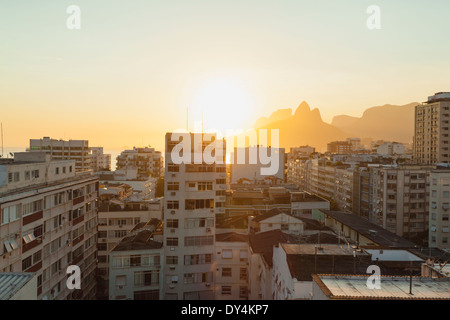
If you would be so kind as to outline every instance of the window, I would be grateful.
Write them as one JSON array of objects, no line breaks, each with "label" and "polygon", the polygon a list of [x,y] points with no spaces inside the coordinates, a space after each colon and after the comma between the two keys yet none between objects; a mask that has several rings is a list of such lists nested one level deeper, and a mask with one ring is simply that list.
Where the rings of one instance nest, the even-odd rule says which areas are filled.
[{"label": "window", "polygon": [[184,240],[184,245],[187,246],[196,246],[209,245],[213,245],[214,243],[214,241],[213,236],[192,236],[190,237],[185,237]]},{"label": "window", "polygon": [[223,249],[222,252],[222,258],[225,259],[232,259],[233,257],[233,253],[231,249]]},{"label": "window", "polygon": [[288,231],[289,229],[289,225],[287,224],[281,224],[281,230],[284,231]]},{"label": "window", "polygon": [[175,164],[168,164],[168,172],[179,172],[179,165]]},{"label": "window", "polygon": [[226,184],[226,179],[216,179],[216,184]]},{"label": "window", "polygon": [[55,170],[55,174],[58,175],[59,173],[59,167],[56,167]]},{"label": "window", "polygon": [[221,290],[222,295],[231,295],[232,289],[232,287],[230,286],[223,286],[222,285]]},{"label": "window", "polygon": [[248,296],[248,291],[247,286],[240,286],[239,289],[239,297],[242,298],[247,298]]},{"label": "window", "polygon": [[179,201],[167,201],[167,209],[179,209]]},{"label": "window", "polygon": [[222,277],[231,277],[232,275],[232,268],[230,267],[225,267],[223,268],[222,269]]},{"label": "window", "polygon": [[20,172],[14,172],[14,182],[18,182],[20,179]]},{"label": "window", "polygon": [[166,240],[166,245],[169,246],[178,246],[178,238],[169,238],[169,236]]},{"label": "window", "polygon": [[32,178],[39,178],[39,170],[32,170],[31,174]]},{"label": "window", "polygon": [[178,219],[167,219],[167,228],[178,228]]},{"label": "window", "polygon": [[189,229],[205,227],[213,227],[214,225],[214,218],[187,218],[189,219],[185,219],[185,229]]},{"label": "window", "polygon": [[214,208],[214,200],[212,199],[186,199],[185,202],[185,209],[188,210],[201,209],[205,209]]},{"label": "window", "polygon": [[198,182],[197,187],[198,187],[198,191],[211,191],[213,188],[213,183],[211,182]]},{"label": "window", "polygon": [[134,300],[159,300],[159,290],[148,290],[144,291],[138,291],[134,292]]},{"label": "window", "polygon": [[137,286],[149,286],[157,284],[159,284],[159,271],[157,270],[150,270],[152,271],[135,272],[134,275],[134,285]]},{"label": "window", "polygon": [[187,284],[198,283],[202,283],[211,282],[212,280],[212,272],[205,272],[201,273],[188,273],[184,274],[184,283]]},{"label": "window", "polygon": [[247,268],[240,268],[240,280],[247,280]]},{"label": "window", "polygon": [[118,275],[120,276],[116,276],[115,283],[116,286],[122,287],[126,285],[126,276],[124,275]]},{"label": "window", "polygon": [[132,255],[130,258],[130,265],[133,266],[140,266],[141,264],[141,256],[139,255]]},{"label": "window", "polygon": [[171,191],[178,191],[179,189],[179,183],[177,182],[168,182],[168,190]]},{"label": "window", "polygon": [[30,256],[22,260],[22,271],[25,271],[32,266],[32,256]]},{"label": "window", "polygon": [[30,171],[25,171],[25,180],[30,180],[31,174],[30,176]]},{"label": "window", "polygon": [[178,283],[178,276],[176,275],[167,275],[166,278],[166,283],[169,284],[174,284]]},{"label": "window", "polygon": [[166,264],[177,265],[178,263],[178,256],[166,256]]},{"label": "window", "polygon": [[212,259],[212,254],[198,254],[196,255],[185,255],[184,258],[184,265],[190,265],[207,264],[211,263]]}]

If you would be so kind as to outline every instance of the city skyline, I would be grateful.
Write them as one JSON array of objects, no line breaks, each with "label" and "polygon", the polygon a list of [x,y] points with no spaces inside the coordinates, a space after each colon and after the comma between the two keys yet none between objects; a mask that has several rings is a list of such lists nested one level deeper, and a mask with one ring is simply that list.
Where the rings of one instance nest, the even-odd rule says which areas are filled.
[{"label": "city skyline", "polygon": [[[186,114],[189,107],[189,125],[192,129],[196,122],[203,122],[207,129],[250,129],[257,119],[281,108],[295,108],[303,100],[321,111],[323,119],[329,123],[333,116],[343,114],[358,116],[368,107],[387,104],[407,104],[448,88],[450,82],[443,71],[449,68],[450,44],[444,40],[449,28],[444,17],[450,6],[446,1],[436,1],[424,7],[419,1],[397,2],[377,1],[381,11],[381,30],[368,30],[366,23],[370,15],[365,10],[374,3],[365,0],[358,3],[324,1],[317,5],[304,1],[284,1],[275,3],[267,1],[226,2],[212,1],[176,2],[171,3],[136,1],[129,3],[76,1],[81,11],[81,30],[69,30],[66,26],[68,2],[56,3],[37,2],[23,6],[24,2],[5,3],[0,14],[2,45],[0,52],[2,118],[5,147],[27,146],[29,138],[48,136],[58,139],[89,139],[93,144],[112,149],[149,144],[161,150],[166,132],[186,127]],[[433,20],[424,27],[416,21]]]}]

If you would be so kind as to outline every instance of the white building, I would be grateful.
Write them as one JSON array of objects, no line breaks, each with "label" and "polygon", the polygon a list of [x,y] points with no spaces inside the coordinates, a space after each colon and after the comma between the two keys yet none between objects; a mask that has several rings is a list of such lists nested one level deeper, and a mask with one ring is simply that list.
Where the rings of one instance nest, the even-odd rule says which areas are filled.
[{"label": "white building", "polygon": [[[241,182],[246,180],[251,182],[267,180],[271,178],[276,179],[281,182],[283,182],[285,178],[285,149],[283,148],[258,147],[237,148],[236,146],[231,154],[231,158],[233,161],[231,165],[231,183],[233,184]],[[260,156],[261,153],[267,156],[271,161],[268,165]],[[265,174],[262,170],[270,168],[271,166],[273,169],[274,174]]]},{"label": "white building", "polygon": [[314,209],[319,209],[330,210],[330,202],[316,195],[311,194],[306,192],[291,192],[291,214],[295,216],[307,218],[312,218],[312,213]]},{"label": "white building", "polygon": [[[97,212],[96,203],[98,195],[98,180],[90,171],[75,173],[75,160],[50,160],[50,154],[34,152],[15,153],[15,159],[0,160],[0,201],[1,213],[0,236],[0,272],[34,272],[37,277],[37,299],[94,299],[96,282],[95,275],[97,252]],[[66,268],[70,265],[78,265],[81,270],[81,290],[69,290],[66,285],[67,276]]]},{"label": "white building", "polygon": [[90,152],[91,160],[91,168],[94,172],[106,170],[111,170],[111,154],[104,154],[103,151],[103,147],[92,147],[90,148],[91,154]]},{"label": "white building", "polygon": [[405,154],[405,147],[402,143],[392,142],[387,142],[383,144],[382,144],[377,147],[377,154],[388,156],[403,155]]},{"label": "white building", "polygon": [[[188,151],[183,149],[183,155],[189,159],[177,164],[172,157],[172,151],[179,143],[178,139],[172,140],[172,133],[166,133],[165,166],[164,251],[166,262],[164,269],[165,280],[163,286],[163,293],[164,299],[173,299],[177,300],[190,299],[214,299],[215,247],[215,215],[225,213],[225,196],[217,195],[226,189],[225,142],[221,145],[223,158],[218,159],[220,152],[216,150],[216,163],[210,164],[206,163],[204,158],[198,162],[198,157],[204,153],[207,146],[215,140],[215,135],[209,134],[184,134],[183,139],[189,139],[192,144]],[[222,164],[218,164],[219,159]]]},{"label": "white building", "polygon": [[450,169],[439,169],[437,170],[432,170],[430,174],[430,186],[429,209],[429,247],[444,249],[450,249],[449,236],[450,238],[450,224],[449,220],[450,210]]},{"label": "white building", "polygon": [[153,239],[153,231],[144,229],[137,230],[123,239],[109,254],[111,263],[109,267],[109,300],[160,300],[161,291],[160,288],[162,282],[163,276],[161,272],[161,265],[163,258],[162,242]]},{"label": "white building", "polygon": [[251,231],[257,233],[261,232],[265,232],[278,229],[285,233],[290,234],[294,234],[299,235],[304,232],[304,225],[303,221],[296,217],[286,213],[284,213],[277,209],[274,209],[266,213],[255,217],[251,221],[249,226]]},{"label": "white building", "polygon": [[29,151],[34,152],[49,152],[53,160],[66,160],[68,159],[75,160],[75,167],[76,171],[85,171],[91,169],[91,158],[89,144],[89,140],[60,140],[52,139],[48,137],[44,137],[43,139],[30,139],[30,146]]}]

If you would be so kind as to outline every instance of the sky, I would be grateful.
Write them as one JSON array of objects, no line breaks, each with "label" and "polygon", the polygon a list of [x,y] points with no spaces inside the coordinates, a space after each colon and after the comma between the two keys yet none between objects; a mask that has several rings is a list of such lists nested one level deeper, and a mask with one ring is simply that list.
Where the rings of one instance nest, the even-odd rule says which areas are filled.
[{"label": "sky", "polygon": [[[404,104],[424,101],[435,92],[450,91],[450,24],[448,19],[450,0],[417,1],[413,0],[380,1],[352,0],[329,1],[247,0],[120,0],[58,0],[1,0],[0,5],[0,120],[3,125],[5,146],[27,147],[31,138],[88,139],[91,146],[103,146],[108,149],[150,145],[160,150],[164,149],[164,133],[186,127],[187,117],[190,130],[201,125],[206,129],[233,130],[250,128],[260,116],[268,116],[279,108],[296,108],[304,99],[313,108],[319,108],[324,121],[330,122],[333,116],[344,114],[360,116],[367,107],[388,104]],[[69,30],[66,25],[68,5],[78,5],[81,11],[81,30]],[[380,6],[381,30],[370,30],[365,23],[370,15],[366,11],[371,4]]]}]

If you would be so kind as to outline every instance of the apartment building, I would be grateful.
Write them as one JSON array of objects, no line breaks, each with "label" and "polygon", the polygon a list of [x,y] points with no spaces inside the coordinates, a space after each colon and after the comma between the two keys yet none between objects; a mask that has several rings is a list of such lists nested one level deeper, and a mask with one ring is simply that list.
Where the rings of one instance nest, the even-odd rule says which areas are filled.
[{"label": "apartment building", "polygon": [[[240,148],[235,147],[231,155],[232,162],[231,167],[231,184],[247,181],[250,182],[255,182],[267,180],[274,180],[281,183],[285,181],[285,167],[286,157],[284,148],[276,148],[255,146],[253,147]],[[264,171],[272,167],[272,174],[265,174]],[[266,159],[265,159],[261,155],[271,160],[269,164]]]},{"label": "apartment building", "polygon": [[111,154],[105,154],[103,151],[103,147],[92,147],[90,148],[91,164],[91,168],[94,172],[103,171],[107,171],[111,170]]},{"label": "apartment building", "polygon": [[216,269],[214,277],[215,279],[215,300],[248,300],[248,256],[249,248],[247,235],[234,232],[229,232],[227,233],[216,234],[215,253]]},{"label": "apartment building", "polygon": [[75,160],[75,171],[85,171],[91,169],[91,158],[89,144],[89,140],[60,140],[52,139],[48,137],[44,137],[43,139],[30,139],[30,147],[28,151],[33,152],[49,152],[53,160],[66,160],[68,159]]},{"label": "apartment building", "polygon": [[[1,213],[0,236],[0,272],[31,272],[37,275],[37,298],[45,300],[82,299],[95,299],[96,278],[95,273],[97,262],[97,213],[98,179],[89,172],[75,172],[75,160],[51,160],[50,154],[42,152],[15,153],[14,159],[5,159],[0,161],[0,203]],[[66,270],[69,265],[78,265],[81,271],[81,290],[69,290],[66,285],[67,275]]]},{"label": "apartment building", "polygon": [[413,152],[415,162],[422,164],[449,163],[450,159],[450,107],[450,92],[439,92],[432,96],[428,97],[428,101],[415,107],[415,124]]},{"label": "apartment building", "polygon": [[[162,219],[162,199],[150,200],[142,200],[134,199],[133,190],[130,186],[123,184],[105,184],[99,199],[99,210],[98,214],[99,218],[98,227],[98,275],[100,279],[97,292],[97,299],[108,299],[109,278],[110,262],[109,258],[111,250],[116,247],[118,243],[139,225],[148,221],[158,221]],[[156,224],[152,228],[156,230]]]},{"label": "apartment building", "polygon": [[214,299],[215,247],[215,219],[216,215],[225,213],[225,197],[223,193],[226,189],[225,142],[216,144],[215,161],[209,165],[204,156],[208,151],[207,147],[216,141],[214,134],[192,133],[182,134],[182,140],[187,139],[186,148],[182,148],[183,158],[182,163],[176,163],[172,156],[172,150],[175,154],[180,142],[178,138],[172,140],[173,133],[167,133],[165,140],[165,186],[164,209],[164,252],[165,256],[163,294],[164,299],[173,299],[177,300],[190,299]]},{"label": "apartment building", "polygon": [[161,267],[163,256],[162,241],[155,240],[153,233],[155,232],[144,227],[134,231],[122,239],[118,245],[111,251],[109,255],[111,263],[109,266],[109,300],[160,300],[160,296],[161,292],[160,287],[162,283],[163,275],[161,271]]},{"label": "apartment building", "polygon": [[440,169],[432,170],[430,174],[430,186],[429,209],[429,247],[444,249],[450,249],[449,239],[450,235],[450,224],[449,220],[450,208],[450,169]]},{"label": "apartment building", "polygon": [[351,153],[353,149],[353,145],[351,141],[334,141],[327,144],[327,152],[329,153],[344,154]]},{"label": "apartment building", "polygon": [[[427,240],[429,216],[429,175],[430,171],[434,167],[406,165],[400,166],[387,166],[371,167],[372,183],[370,221],[398,235],[412,240],[415,239],[418,241]],[[421,245],[426,245],[426,243],[418,243]]]},{"label": "apartment building", "polygon": [[153,148],[148,147],[140,148],[133,147],[131,150],[125,150],[117,157],[116,170],[120,172],[125,171],[124,176],[129,180],[147,180],[149,177],[158,178],[163,174],[163,159],[160,151],[157,151]]}]

